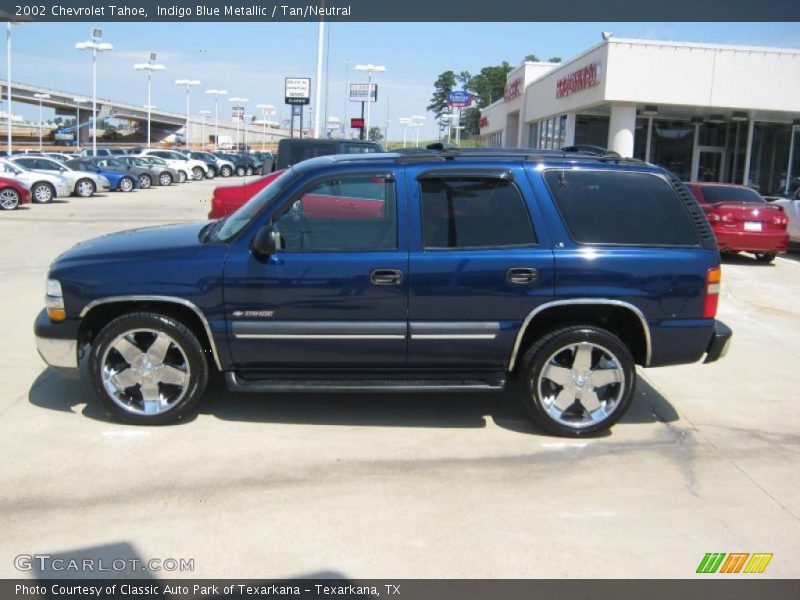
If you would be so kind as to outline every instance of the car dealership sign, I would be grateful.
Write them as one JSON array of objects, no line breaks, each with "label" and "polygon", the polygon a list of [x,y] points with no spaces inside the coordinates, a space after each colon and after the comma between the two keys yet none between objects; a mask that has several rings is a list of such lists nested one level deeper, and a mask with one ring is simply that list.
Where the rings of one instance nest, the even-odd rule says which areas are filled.
[{"label": "car dealership sign", "polygon": [[285,80],[285,104],[292,104],[305,105],[310,103],[310,78],[291,78],[287,77]]},{"label": "car dealership sign", "polygon": [[507,83],[505,87],[504,94],[504,101],[508,102],[522,95],[522,79],[518,78]]},{"label": "car dealership sign", "polygon": [[597,62],[585,66],[573,72],[558,80],[556,84],[556,98],[562,98],[595,86],[599,84],[601,71],[601,63]]},{"label": "car dealership sign", "polygon": [[349,86],[349,100],[353,102],[377,102],[377,84],[359,83],[351,83]]},{"label": "car dealership sign", "polygon": [[472,102],[472,96],[469,92],[463,91],[451,91],[448,95],[447,106],[462,108],[471,106]]}]

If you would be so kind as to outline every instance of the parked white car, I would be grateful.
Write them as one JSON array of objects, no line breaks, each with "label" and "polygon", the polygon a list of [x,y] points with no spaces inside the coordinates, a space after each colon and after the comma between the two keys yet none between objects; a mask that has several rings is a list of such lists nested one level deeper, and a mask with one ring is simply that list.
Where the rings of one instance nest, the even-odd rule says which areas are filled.
[{"label": "parked white car", "polygon": [[174,168],[186,174],[187,178],[197,180],[201,180],[205,178],[208,170],[206,163],[199,160],[191,159],[176,151],[156,149],[145,149],[138,156],[154,156],[164,159],[170,167]]},{"label": "parked white car", "polygon": [[90,197],[97,191],[109,191],[110,183],[107,178],[100,174],[72,169],[62,162],[43,156],[20,156],[12,158],[11,162],[31,170],[60,175],[69,181],[72,193],[80,197]]},{"label": "parked white car", "polygon": [[32,201],[38,203],[49,203],[55,198],[61,196],[69,196],[72,191],[69,181],[60,174],[53,174],[41,171],[33,171],[5,159],[0,159],[0,174],[19,180],[30,188]]},{"label": "parked white car", "polygon": [[787,230],[791,242],[800,243],[800,197],[795,196],[794,198],[778,198],[774,200],[767,198],[774,204],[782,207],[788,219]]}]

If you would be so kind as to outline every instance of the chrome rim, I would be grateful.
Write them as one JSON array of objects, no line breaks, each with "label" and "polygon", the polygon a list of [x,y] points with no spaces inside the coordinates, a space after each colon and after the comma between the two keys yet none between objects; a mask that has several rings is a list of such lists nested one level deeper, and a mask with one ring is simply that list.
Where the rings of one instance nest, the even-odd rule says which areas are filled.
[{"label": "chrome rim", "polygon": [[567,345],[556,351],[547,359],[536,382],[539,402],[552,419],[571,428],[584,428],[606,421],[619,406],[625,392],[625,375],[619,359],[607,348],[591,342],[581,342]]},{"label": "chrome rim", "polygon": [[203,171],[200,167],[196,167],[193,169],[193,173],[195,180],[199,180],[203,179],[205,175]]},{"label": "chrome rim", "polygon": [[19,202],[19,195],[13,190],[7,189],[0,192],[0,205],[3,209],[7,210],[14,209],[18,206]]},{"label": "chrome rim", "polygon": [[172,180],[171,176],[167,173],[163,173],[160,177],[160,183],[162,186],[166,186],[171,184],[171,180]]},{"label": "chrome rim", "polygon": [[49,202],[52,198],[52,192],[47,185],[40,185],[35,188],[34,195],[37,201],[44,203]]},{"label": "chrome rim", "polygon": [[221,173],[224,177],[229,177],[231,174],[231,168],[226,166],[222,168]]},{"label": "chrome rim", "polygon": [[78,183],[78,195],[82,197],[87,197],[91,196],[94,192],[94,187],[92,183],[88,181],[82,181]]},{"label": "chrome rim", "polygon": [[121,190],[127,192],[133,189],[133,184],[131,180],[127,178],[123,178],[120,182],[119,186]]},{"label": "chrome rim", "polygon": [[244,176],[245,172],[245,169],[241,167],[240,167],[236,169],[236,172],[238,176]]},{"label": "chrome rim", "polygon": [[181,171],[179,175],[179,181],[182,183],[186,181],[187,177],[185,173]]},{"label": "chrome rim", "polygon": [[146,189],[150,187],[151,183],[151,178],[147,175],[142,175],[140,178],[140,186],[142,189]]},{"label": "chrome rim", "polygon": [[106,349],[101,360],[103,385],[110,398],[123,409],[136,415],[155,415],[169,411],[182,401],[187,391],[191,373],[188,360],[183,349],[172,337],[162,331],[147,329],[134,329],[119,335]]}]

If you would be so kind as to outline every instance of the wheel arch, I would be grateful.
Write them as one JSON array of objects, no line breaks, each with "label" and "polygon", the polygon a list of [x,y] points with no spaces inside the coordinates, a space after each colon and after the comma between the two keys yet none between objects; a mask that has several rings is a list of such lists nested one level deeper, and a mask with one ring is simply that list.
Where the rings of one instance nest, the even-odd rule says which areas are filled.
[{"label": "wheel arch", "polygon": [[538,306],[527,315],[517,334],[507,368],[509,372],[514,371],[519,359],[534,342],[545,333],[555,328],[570,324],[588,324],[600,326],[616,335],[628,346],[636,363],[646,367],[650,364],[652,349],[649,325],[642,311],[632,304],[620,300],[589,298],[552,301]]},{"label": "wheel arch", "polygon": [[221,363],[212,332],[203,312],[193,303],[182,298],[150,295],[102,298],[92,301],[83,308],[80,314],[80,323],[78,335],[79,346],[92,343],[101,329],[112,320],[124,314],[146,310],[163,313],[178,319],[196,335],[205,351],[210,352],[218,369],[222,371]]}]

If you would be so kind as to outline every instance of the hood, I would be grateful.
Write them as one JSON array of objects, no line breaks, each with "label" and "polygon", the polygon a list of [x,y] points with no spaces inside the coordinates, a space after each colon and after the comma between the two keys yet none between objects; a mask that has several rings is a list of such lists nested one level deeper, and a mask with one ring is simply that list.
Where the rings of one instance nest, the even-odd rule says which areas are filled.
[{"label": "hood", "polygon": [[117,232],[90,239],[79,243],[58,257],[53,266],[78,261],[114,260],[121,263],[126,261],[157,260],[153,264],[178,257],[191,257],[203,246],[199,240],[199,233],[208,222],[197,222],[149,227]]}]

